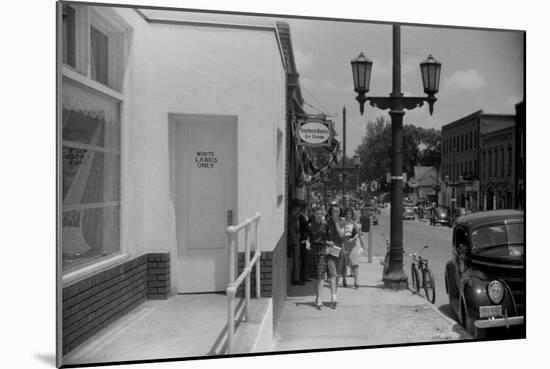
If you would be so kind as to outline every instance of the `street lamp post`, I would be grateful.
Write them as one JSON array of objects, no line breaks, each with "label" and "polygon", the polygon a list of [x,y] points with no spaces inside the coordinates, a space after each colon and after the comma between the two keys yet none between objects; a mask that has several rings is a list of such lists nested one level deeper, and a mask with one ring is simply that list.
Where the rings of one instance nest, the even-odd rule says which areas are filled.
[{"label": "street lamp post", "polygon": [[346,109],[344,105],[342,112],[343,116],[343,145],[342,168],[342,206],[344,207],[346,206],[345,187],[346,174],[344,170],[346,163]]},{"label": "street lamp post", "polygon": [[424,61],[420,65],[424,90],[426,97],[405,97],[401,91],[400,38],[400,25],[393,25],[393,68],[392,79],[393,89],[389,97],[369,97],[365,96],[369,89],[372,61],[366,58],[363,53],[351,61],[355,92],[359,95],[355,98],[360,103],[360,111],[363,115],[365,102],[369,101],[371,106],[384,110],[389,109],[392,125],[391,192],[391,221],[389,267],[383,278],[385,288],[403,289],[407,288],[407,277],[403,269],[403,242],[402,201],[403,194],[402,183],[402,161],[403,117],[405,109],[410,110],[422,106],[424,102],[428,102],[430,114],[433,114],[433,106],[436,100],[435,95],[438,91],[441,68],[441,63],[435,60],[431,55]]},{"label": "street lamp post", "polygon": [[360,156],[356,154],[355,154],[353,158],[353,160],[356,170],[356,192],[359,192],[359,169],[361,162]]}]

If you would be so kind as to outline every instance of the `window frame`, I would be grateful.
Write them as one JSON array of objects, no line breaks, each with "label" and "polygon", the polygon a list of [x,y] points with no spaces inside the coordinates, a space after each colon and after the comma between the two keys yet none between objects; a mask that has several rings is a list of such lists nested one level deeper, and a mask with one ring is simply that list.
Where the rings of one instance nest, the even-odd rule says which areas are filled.
[{"label": "window frame", "polygon": [[[127,259],[128,255],[125,246],[122,220],[124,212],[123,191],[123,166],[124,160],[122,152],[124,140],[123,136],[124,126],[123,114],[124,96],[121,92],[122,86],[128,38],[131,28],[126,22],[111,9],[86,5],[69,4],[75,11],[75,66],[64,63],[63,59],[59,60],[61,79],[61,83],[58,88],[62,89],[66,79],[72,83],[87,89],[92,93],[114,101],[118,106],[118,145],[116,149],[76,143],[71,141],[63,140],[63,128],[61,122],[58,122],[59,147],[58,152],[58,167],[63,168],[63,147],[75,147],[89,149],[98,152],[117,155],[118,175],[117,201],[107,201],[100,203],[73,204],[63,207],[62,198],[60,193],[59,206],[60,220],[68,207],[73,210],[95,207],[99,204],[118,207],[118,251],[82,263],[71,268],[63,269],[60,264],[62,285],[66,285],[74,282],[105,268],[106,265],[113,265]],[[109,86],[92,79],[90,71],[91,26],[106,34],[109,40],[108,64],[109,76]],[[63,252],[62,237],[60,236],[59,253]],[[62,112],[63,101],[59,98],[59,108]],[[63,225],[59,224],[61,235]],[[63,178],[61,173],[59,179]]]},{"label": "window frame", "polygon": [[[64,69],[69,69],[74,71],[91,81],[98,83],[114,91],[121,92],[122,88],[123,69],[125,64],[128,36],[131,31],[131,27],[125,22],[111,9],[103,7],[95,7],[87,5],[69,4],[75,11],[75,65],[74,67],[61,61]],[[91,76],[91,28],[92,26],[102,33],[106,35],[108,39],[108,84],[106,85],[92,79]]]},{"label": "window frame", "polygon": [[[61,203],[60,209],[61,215],[61,219],[63,219],[63,213],[69,211],[81,211],[102,208],[118,207],[118,251],[104,256],[100,256],[86,260],[81,263],[66,269],[61,265],[61,270],[63,277],[63,285],[71,283],[79,278],[89,274],[106,264],[110,264],[109,260],[114,259],[119,259],[127,256],[123,250],[122,233],[122,154],[121,145],[122,147],[122,118],[121,114],[123,101],[102,93],[88,85],[83,85],[64,75],[62,87],[66,83],[71,83],[82,89],[86,89],[90,92],[109,100],[118,105],[118,143],[116,148],[80,143],[73,141],[63,139],[63,127],[60,127],[60,146],[62,151],[64,147],[82,149],[99,153],[106,154],[116,155],[118,167],[118,186],[117,190],[118,200],[111,200],[99,202],[63,205],[62,194],[60,199]],[[63,168],[63,154],[59,159],[59,168]],[[61,238],[61,252],[63,252],[63,241]],[[63,231],[63,224],[61,224],[61,234]],[[100,82],[90,80],[98,84]]]}]

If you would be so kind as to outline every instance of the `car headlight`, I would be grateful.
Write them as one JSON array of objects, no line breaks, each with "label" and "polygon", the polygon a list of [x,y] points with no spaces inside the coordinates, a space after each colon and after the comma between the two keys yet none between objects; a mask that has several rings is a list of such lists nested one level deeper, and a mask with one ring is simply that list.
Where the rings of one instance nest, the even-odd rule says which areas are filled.
[{"label": "car headlight", "polygon": [[494,280],[488,284],[487,289],[488,294],[489,298],[494,304],[498,304],[501,302],[504,295],[504,285],[500,282],[496,280]]}]

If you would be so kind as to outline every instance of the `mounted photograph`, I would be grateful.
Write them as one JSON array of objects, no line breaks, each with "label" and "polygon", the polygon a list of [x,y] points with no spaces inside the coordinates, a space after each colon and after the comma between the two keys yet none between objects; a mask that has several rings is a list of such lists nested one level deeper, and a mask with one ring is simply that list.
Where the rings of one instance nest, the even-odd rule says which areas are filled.
[{"label": "mounted photograph", "polygon": [[526,338],[525,212],[526,204],[525,31],[394,22],[387,20],[317,18],[294,14],[261,14],[93,2],[58,1],[56,14],[57,306],[57,366],[69,367],[289,353]]}]

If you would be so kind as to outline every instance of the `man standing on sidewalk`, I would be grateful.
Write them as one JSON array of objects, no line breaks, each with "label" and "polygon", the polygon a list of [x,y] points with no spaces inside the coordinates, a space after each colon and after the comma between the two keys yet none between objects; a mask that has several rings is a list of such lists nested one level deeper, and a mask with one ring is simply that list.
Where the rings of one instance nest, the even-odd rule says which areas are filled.
[{"label": "man standing on sidewalk", "polygon": [[308,251],[306,247],[307,233],[308,223],[309,221],[306,212],[306,204],[302,200],[303,204],[300,208],[298,216],[299,230],[300,252],[300,281],[305,283],[311,280],[306,277],[306,269],[307,255]]},{"label": "man standing on sidewalk", "polygon": [[292,259],[291,278],[293,285],[303,285],[304,283],[302,276],[302,261],[300,235],[300,229],[299,214],[304,210],[301,210],[305,207],[305,203],[303,200],[293,199],[291,203],[290,209],[288,229],[288,257]]}]

